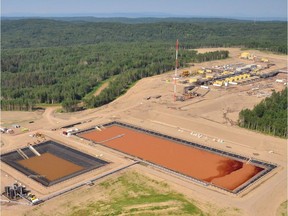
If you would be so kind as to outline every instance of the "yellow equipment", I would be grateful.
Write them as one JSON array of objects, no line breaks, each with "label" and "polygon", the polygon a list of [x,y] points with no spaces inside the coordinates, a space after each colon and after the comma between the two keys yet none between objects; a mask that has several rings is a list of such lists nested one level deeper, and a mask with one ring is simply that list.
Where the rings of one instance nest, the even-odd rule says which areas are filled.
[{"label": "yellow equipment", "polygon": [[252,55],[248,52],[243,52],[242,54],[241,52],[240,58],[245,59],[247,59]]},{"label": "yellow equipment", "polygon": [[266,58],[261,58],[261,62],[268,63],[270,61]]},{"label": "yellow equipment", "polygon": [[194,83],[198,81],[198,79],[196,78],[191,78],[190,80],[189,78],[189,83]]},{"label": "yellow equipment", "polygon": [[223,82],[224,81],[218,80],[214,82],[213,85],[220,86],[224,85],[223,84]]}]

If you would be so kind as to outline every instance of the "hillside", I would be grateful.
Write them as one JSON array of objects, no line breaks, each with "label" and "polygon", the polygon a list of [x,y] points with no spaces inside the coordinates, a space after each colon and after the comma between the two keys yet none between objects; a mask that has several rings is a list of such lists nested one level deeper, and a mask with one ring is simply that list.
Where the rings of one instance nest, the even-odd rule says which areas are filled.
[{"label": "hillside", "polygon": [[140,23],[130,24],[117,22],[113,22],[109,19],[107,20],[111,22],[95,22],[63,21],[39,19],[25,19],[21,20],[2,20],[1,25],[2,49],[11,48],[45,47],[58,46],[65,46],[91,44],[107,42],[153,42],[151,41],[173,42],[178,38],[182,43],[181,47],[190,48],[196,48],[208,46],[212,47],[233,46],[245,46],[251,48],[261,48],[273,51],[287,53],[286,43],[287,33],[287,27],[286,22],[258,22],[256,25],[254,22],[229,20],[221,21],[196,21],[190,22],[186,20],[177,19],[168,21],[164,18],[163,22],[148,23],[150,22]]},{"label": "hillside", "polygon": [[[147,19],[125,19],[121,19],[117,22],[110,19],[102,19],[91,22],[70,19],[57,20],[49,19],[35,19],[1,20],[1,35],[2,40],[1,53],[1,68],[2,74],[1,85],[2,89],[1,108],[7,110],[31,110],[35,104],[43,103],[48,104],[62,103],[67,111],[73,111],[76,104],[85,98],[86,107],[96,107],[110,102],[122,94],[134,83],[141,78],[163,73],[175,68],[175,41],[178,37],[180,42],[179,59],[181,68],[187,63],[227,58],[228,52],[217,52],[199,55],[189,49],[199,47],[224,47],[233,46],[250,47],[284,53],[287,52],[286,42],[287,34],[287,27],[285,22],[254,22],[217,19]],[[84,97],[88,94],[92,95],[96,88],[102,82],[117,74],[117,78],[112,81],[114,82],[96,97]]]}]

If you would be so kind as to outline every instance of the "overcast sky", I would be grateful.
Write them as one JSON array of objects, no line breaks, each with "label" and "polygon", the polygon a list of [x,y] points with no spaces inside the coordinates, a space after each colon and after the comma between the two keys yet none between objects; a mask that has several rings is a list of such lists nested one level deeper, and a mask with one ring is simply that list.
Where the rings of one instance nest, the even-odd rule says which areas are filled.
[{"label": "overcast sky", "polygon": [[131,14],[168,16],[205,17],[248,17],[252,18],[271,17],[278,17],[287,18],[287,0],[172,0],[92,0],[1,0],[1,12],[2,16],[69,16],[73,15],[78,16],[88,15],[99,16],[106,14],[120,13]]}]

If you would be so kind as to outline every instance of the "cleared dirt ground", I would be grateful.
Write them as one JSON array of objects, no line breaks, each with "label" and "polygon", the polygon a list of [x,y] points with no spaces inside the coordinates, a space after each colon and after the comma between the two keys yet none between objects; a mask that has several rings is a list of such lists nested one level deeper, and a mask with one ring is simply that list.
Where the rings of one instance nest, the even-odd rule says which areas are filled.
[{"label": "cleared dirt ground", "polygon": [[[36,143],[38,139],[28,136],[36,132],[44,133],[47,139],[54,139],[89,154],[96,156],[102,155],[102,159],[113,163],[94,171],[80,176],[55,186],[46,188],[1,162],[1,192],[5,185],[13,183],[17,180],[25,184],[40,198],[49,194],[77,183],[94,177],[98,175],[131,163],[124,155],[102,146],[93,146],[89,142],[73,136],[69,137],[63,136],[61,127],[72,123],[85,122],[74,127],[82,129],[116,120],[125,122],[205,145],[270,162],[279,165],[276,170],[251,186],[239,196],[234,196],[201,186],[192,182],[150,167],[139,165],[131,166],[130,170],[141,173],[149,178],[167,182],[170,188],[182,194],[189,199],[197,200],[197,206],[211,215],[218,215],[223,211],[223,215],[265,215],[269,216],[275,215],[280,204],[287,200],[287,144],[286,140],[239,128],[236,124],[239,111],[245,108],[251,108],[260,101],[274,89],[278,92],[284,88],[283,83],[275,83],[276,78],[287,79],[287,74],[280,74],[272,78],[244,85],[232,86],[226,89],[212,86],[210,91],[207,95],[182,102],[173,102],[173,85],[172,81],[174,70],[161,75],[143,79],[138,82],[127,93],[111,103],[100,108],[82,111],[77,113],[56,113],[57,107],[49,107],[45,111],[27,112],[2,112],[1,125],[10,126],[15,122],[31,131],[24,133],[19,129],[15,129],[15,135],[5,134],[1,136],[2,153],[21,147],[27,146],[27,142]],[[83,193],[87,188],[83,187],[73,193],[61,196],[34,207],[28,206],[22,206],[2,203],[1,210],[1,215],[23,215],[28,212],[35,211],[42,211],[53,209],[53,205],[57,202],[58,215],[65,215],[70,214],[65,206],[66,202],[71,204],[70,209],[75,208],[76,203],[83,205],[90,203],[79,199],[78,193]],[[242,62],[248,64],[253,62],[237,58],[242,51],[236,48],[220,48],[224,50],[229,50],[231,58],[220,61],[215,61],[198,64],[188,69],[192,70],[201,67],[208,67]],[[271,70],[287,67],[287,56],[271,54],[252,50],[248,51],[258,56],[269,58],[270,62],[276,64]],[[87,195],[87,200],[99,200],[102,195],[94,192],[91,196]],[[177,88],[178,94],[182,94],[183,86],[179,84]],[[258,93],[249,94],[252,88],[259,88]],[[198,52],[216,50],[214,49],[202,49]],[[109,176],[116,179],[119,174]],[[202,134],[201,139],[194,134]],[[156,100],[155,95],[162,95]],[[55,127],[59,130],[52,131]],[[229,213],[224,211],[229,208]]]}]

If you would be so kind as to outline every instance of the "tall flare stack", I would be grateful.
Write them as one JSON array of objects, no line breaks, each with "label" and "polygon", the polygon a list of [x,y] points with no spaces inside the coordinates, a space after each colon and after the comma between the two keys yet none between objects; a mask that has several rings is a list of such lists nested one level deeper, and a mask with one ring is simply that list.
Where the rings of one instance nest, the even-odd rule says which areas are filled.
[{"label": "tall flare stack", "polygon": [[176,57],[175,68],[174,83],[174,101],[176,101],[177,84],[177,77],[178,61],[178,55],[179,43],[177,38],[176,43]]}]

